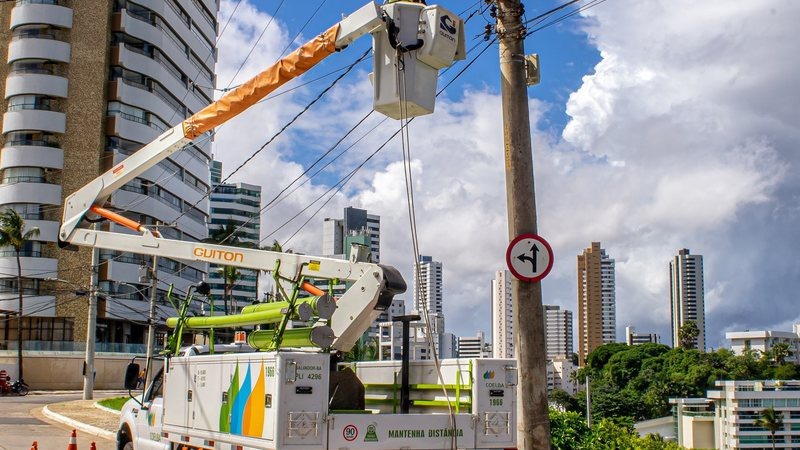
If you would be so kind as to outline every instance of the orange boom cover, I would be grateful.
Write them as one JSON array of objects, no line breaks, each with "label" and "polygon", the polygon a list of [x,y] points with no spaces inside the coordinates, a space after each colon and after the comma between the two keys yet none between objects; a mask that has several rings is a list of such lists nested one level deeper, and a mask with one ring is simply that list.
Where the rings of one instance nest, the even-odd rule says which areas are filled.
[{"label": "orange boom cover", "polygon": [[337,24],[293,52],[273,65],[187,119],[183,123],[183,131],[186,138],[193,139],[205,132],[211,130],[247,109],[288,81],[302,74],[335,51],[335,42],[339,29]]}]

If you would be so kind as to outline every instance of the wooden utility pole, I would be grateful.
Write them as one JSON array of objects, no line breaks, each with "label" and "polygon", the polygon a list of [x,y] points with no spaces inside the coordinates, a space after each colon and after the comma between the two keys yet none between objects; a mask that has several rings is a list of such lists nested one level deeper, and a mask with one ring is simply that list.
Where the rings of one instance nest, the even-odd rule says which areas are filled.
[{"label": "wooden utility pole", "polygon": [[[528,233],[537,234],[537,224],[527,90],[526,68],[524,46],[525,29],[522,20],[523,11],[519,0],[497,0],[497,32],[499,43],[507,200],[509,231],[509,241],[522,234]],[[545,340],[541,287],[541,282],[523,282],[515,278],[512,282],[512,301],[514,333],[514,347],[517,355],[519,378],[517,404],[517,448],[524,450],[550,449],[550,431],[548,415]]]}]

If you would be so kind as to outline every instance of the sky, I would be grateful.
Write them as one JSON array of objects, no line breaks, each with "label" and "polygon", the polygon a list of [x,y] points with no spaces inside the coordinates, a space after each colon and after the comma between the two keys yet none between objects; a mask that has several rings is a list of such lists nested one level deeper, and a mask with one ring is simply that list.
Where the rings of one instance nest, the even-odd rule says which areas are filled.
[{"label": "sky", "polygon": [[[704,257],[706,332],[708,347],[726,346],[725,331],[752,329],[789,330],[800,318],[797,297],[800,287],[800,179],[796,175],[800,126],[793,115],[800,103],[800,61],[797,57],[796,23],[800,16],[800,3],[791,0],[707,1],[673,0],[606,0],[528,36],[525,51],[541,55],[542,83],[528,89],[539,234],[551,243],[556,257],[552,272],[542,281],[543,301],[577,312],[576,256],[596,240],[616,262],[617,339],[623,340],[626,325],[659,336],[670,345],[669,260],[682,247]],[[370,57],[358,64],[283,132],[271,139],[370,47],[370,38],[363,38],[266,100],[218,129],[213,150],[226,176],[269,141],[231,180],[262,185],[263,207],[296,180],[283,200],[273,203],[262,213],[262,239],[307,254],[321,254],[323,218],[340,218],[345,206],[361,207],[381,217],[381,263],[396,266],[411,285],[413,258],[400,139],[386,140],[400,128],[399,122],[371,113]],[[439,4],[466,19],[467,59],[441,75],[439,88],[453,81],[437,99],[435,114],[416,118],[408,128],[420,253],[443,263],[445,327],[458,336],[474,336],[479,329],[490,335],[491,279],[503,267],[508,237],[497,45],[481,39],[486,25],[493,21],[483,2],[442,0]],[[240,83],[362,5],[361,1],[222,0],[216,86],[221,90]],[[565,2],[542,1],[527,6],[526,20]],[[333,147],[324,170],[302,173]],[[339,190],[336,184],[360,164],[364,166]],[[562,11],[542,21],[530,21],[531,30],[562,16]],[[583,0],[563,12],[593,3]],[[401,296],[411,305],[411,291]]]}]

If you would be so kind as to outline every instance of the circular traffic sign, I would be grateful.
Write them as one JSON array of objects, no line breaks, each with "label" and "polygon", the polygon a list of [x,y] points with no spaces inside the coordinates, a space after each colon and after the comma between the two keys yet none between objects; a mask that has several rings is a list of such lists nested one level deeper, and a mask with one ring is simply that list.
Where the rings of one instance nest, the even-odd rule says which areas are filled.
[{"label": "circular traffic sign", "polygon": [[510,242],[506,254],[506,262],[511,273],[519,280],[529,282],[541,281],[550,271],[553,265],[553,252],[551,247],[545,239],[535,234],[522,234]]},{"label": "circular traffic sign", "polygon": [[358,435],[358,430],[356,426],[352,424],[350,424],[343,428],[343,438],[348,442],[352,441],[356,439]]}]

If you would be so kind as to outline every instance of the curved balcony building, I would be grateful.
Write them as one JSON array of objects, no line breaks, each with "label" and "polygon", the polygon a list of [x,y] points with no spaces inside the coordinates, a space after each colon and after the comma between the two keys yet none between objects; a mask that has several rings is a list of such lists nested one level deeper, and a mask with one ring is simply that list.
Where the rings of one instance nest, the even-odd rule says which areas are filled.
[{"label": "curved balcony building", "polygon": [[[28,226],[37,226],[41,233],[22,251],[23,286],[17,286],[15,256],[6,248],[0,249],[0,315],[9,315],[11,336],[0,329],[0,343],[15,347],[17,302],[20,289],[26,297],[23,303],[23,341],[54,340],[85,342],[88,303],[75,296],[75,291],[88,289],[91,271],[91,251],[85,248],[73,253],[58,248],[57,233],[65,197],[124,159],[163,132],[210,103],[213,95],[218,0],[18,0],[0,3],[0,149],[0,210],[11,208],[21,214]],[[111,196],[108,206],[146,225],[171,224],[159,229],[168,237],[196,241],[206,238],[210,204],[204,197],[210,186],[210,138],[200,138],[191,146],[176,153]],[[150,284],[140,280],[140,265],[151,265],[152,257],[100,250],[97,349],[104,350],[103,344],[144,344]],[[159,259],[157,300],[166,305],[166,291],[170,283],[180,292],[207,276],[207,265]],[[58,338],[43,331],[50,324],[59,326]],[[102,223],[100,229],[125,232],[114,224]],[[114,346],[132,351],[140,348]]]}]

